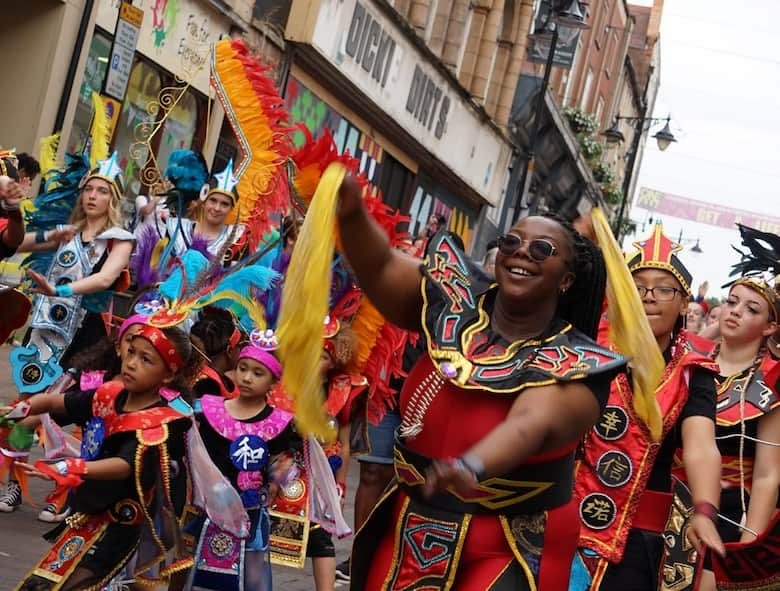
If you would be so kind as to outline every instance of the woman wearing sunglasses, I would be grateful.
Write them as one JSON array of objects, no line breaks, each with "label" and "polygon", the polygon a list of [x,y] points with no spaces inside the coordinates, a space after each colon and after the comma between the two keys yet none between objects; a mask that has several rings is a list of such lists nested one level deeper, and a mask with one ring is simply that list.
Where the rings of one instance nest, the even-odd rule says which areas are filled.
[{"label": "woman wearing sunglasses", "polygon": [[[575,489],[582,525],[580,540],[582,563],[581,582],[593,591],[656,591],[664,548],[663,537],[673,500],[671,471],[675,450],[681,447],[694,508],[687,536],[698,553],[706,548],[723,554],[723,546],[714,523],[720,496],[720,457],[715,441],[715,364],[701,351],[697,351],[683,325],[690,294],[691,275],[676,255],[683,247],[668,239],[657,224],[652,236],[635,244],[639,252],[630,260],[629,266],[651,328],[667,365],[656,395],[663,421],[661,442],[654,442],[646,426],[637,419],[633,411],[631,383],[625,374],[613,382],[606,410],[585,440],[575,481]],[[683,579],[693,580],[693,566],[680,560],[675,568],[663,573],[666,588],[682,588]]]},{"label": "woman wearing sunglasses", "polygon": [[574,452],[582,436],[596,422],[606,400],[610,381],[625,368],[625,359],[593,342],[604,296],[605,266],[599,249],[577,233],[569,223],[550,217],[525,218],[499,239],[494,282],[485,276],[442,232],[430,239],[423,263],[390,248],[382,230],[372,222],[363,205],[358,185],[350,179],[342,185],[339,221],[342,244],[361,285],[377,308],[391,321],[407,329],[423,332],[427,350],[410,371],[400,395],[401,422],[394,451],[395,480],[360,530],[353,548],[351,579],[353,588],[369,590],[388,589],[525,590],[566,591],[569,572],[578,537],[577,507],[572,498]]}]

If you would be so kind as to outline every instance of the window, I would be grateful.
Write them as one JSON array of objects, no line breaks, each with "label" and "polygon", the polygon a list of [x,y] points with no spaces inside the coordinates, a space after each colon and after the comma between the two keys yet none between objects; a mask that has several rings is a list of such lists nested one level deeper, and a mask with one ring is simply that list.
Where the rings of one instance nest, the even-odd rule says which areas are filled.
[{"label": "window", "polygon": [[142,191],[141,168],[145,163],[148,157],[148,150],[140,146],[131,152],[131,146],[137,141],[136,128],[141,124],[152,120],[146,109],[150,102],[156,100],[162,86],[161,76],[155,68],[143,61],[138,60],[133,67],[129,81],[126,96],[117,126],[114,141],[114,148],[118,153],[125,179],[126,196],[133,199]]},{"label": "window", "polygon": [[603,110],[605,102],[603,96],[599,95],[599,97],[597,103],[595,115],[598,121],[599,119],[600,121]]},{"label": "window", "polygon": [[384,202],[394,209],[400,209],[407,195],[410,191],[413,180],[413,176],[411,172],[393,157],[385,151],[381,168],[381,176],[378,182],[378,186]]},{"label": "window", "polygon": [[88,135],[93,115],[93,109],[91,96],[93,91],[100,93],[107,69],[111,48],[111,42],[109,38],[97,32],[92,39],[87,60],[83,82],[80,89],[73,124],[67,146],[67,151],[72,153],[81,152],[84,147],[85,141]]},{"label": "window", "polygon": [[582,110],[587,111],[590,100],[591,86],[592,88],[594,75],[592,68],[589,67],[587,73],[579,105]]},{"label": "window", "polygon": [[157,150],[157,161],[160,171],[164,171],[167,166],[169,156],[173,151],[181,149],[191,149],[193,141],[196,135],[198,122],[198,102],[191,90],[187,90],[169,114],[160,132],[159,148]]}]

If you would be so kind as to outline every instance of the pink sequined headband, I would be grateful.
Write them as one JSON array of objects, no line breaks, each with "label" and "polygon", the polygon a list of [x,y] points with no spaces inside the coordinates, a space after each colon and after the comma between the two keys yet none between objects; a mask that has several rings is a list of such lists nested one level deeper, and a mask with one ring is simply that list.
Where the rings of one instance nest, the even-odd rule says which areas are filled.
[{"label": "pink sequined headband", "polygon": [[282,367],[279,361],[268,351],[252,345],[248,345],[242,349],[239,356],[239,360],[247,358],[259,362],[267,368],[276,379],[280,379],[282,372]]},{"label": "pink sequined headband", "polygon": [[142,314],[134,314],[123,321],[120,327],[118,334],[118,339],[121,339],[124,334],[130,326],[137,324],[145,324],[149,316]]}]

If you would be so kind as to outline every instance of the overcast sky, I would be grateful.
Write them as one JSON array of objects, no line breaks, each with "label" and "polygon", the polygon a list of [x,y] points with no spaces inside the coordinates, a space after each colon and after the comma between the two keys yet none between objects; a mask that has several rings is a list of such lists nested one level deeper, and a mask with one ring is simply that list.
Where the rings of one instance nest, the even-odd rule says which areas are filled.
[{"label": "overcast sky", "polygon": [[[777,187],[780,182],[780,94],[777,90],[780,79],[780,58],[778,52],[777,24],[780,20],[780,3],[776,0],[752,0],[743,3],[726,0],[665,0],[661,25],[661,82],[654,117],[672,116],[672,130],[679,141],[661,153],[652,138],[647,143],[636,187],[645,187],[694,199],[779,216]],[[664,218],[664,226],[671,238],[676,239],[682,229],[686,245],[700,238],[703,255],[683,254],[683,259],[694,274],[694,284],[709,279],[711,295],[722,295],[720,287],[726,280],[731,266],[739,258],[728,245],[740,242],[738,232],[673,218]],[[640,226],[649,216],[645,210],[634,208],[630,215]]]}]

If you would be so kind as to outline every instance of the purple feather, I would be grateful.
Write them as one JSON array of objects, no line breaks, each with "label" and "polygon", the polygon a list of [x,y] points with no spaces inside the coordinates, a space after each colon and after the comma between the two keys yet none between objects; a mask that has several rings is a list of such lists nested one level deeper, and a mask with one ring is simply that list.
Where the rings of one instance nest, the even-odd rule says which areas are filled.
[{"label": "purple feather", "polygon": [[136,279],[136,283],[139,289],[158,283],[161,278],[159,270],[152,267],[151,262],[154,249],[160,239],[158,232],[153,226],[146,226],[137,240],[134,253],[130,263],[130,269]]},{"label": "purple feather", "polygon": [[190,250],[195,250],[199,252],[209,261],[213,260],[213,255],[208,250],[209,243],[208,240],[199,234],[195,233],[192,239],[190,246]]}]

